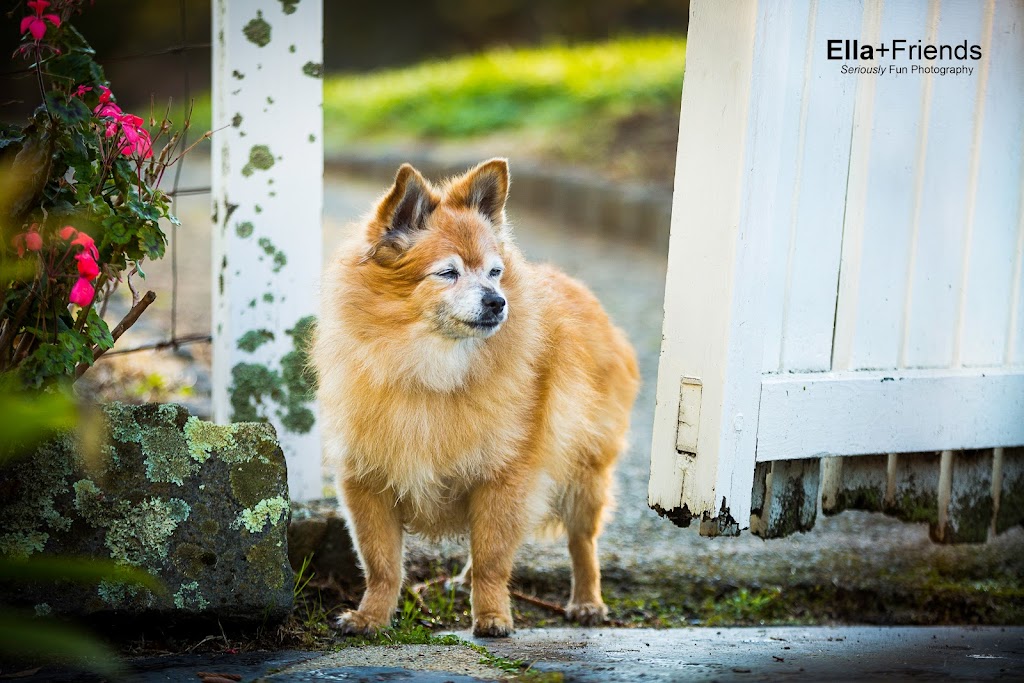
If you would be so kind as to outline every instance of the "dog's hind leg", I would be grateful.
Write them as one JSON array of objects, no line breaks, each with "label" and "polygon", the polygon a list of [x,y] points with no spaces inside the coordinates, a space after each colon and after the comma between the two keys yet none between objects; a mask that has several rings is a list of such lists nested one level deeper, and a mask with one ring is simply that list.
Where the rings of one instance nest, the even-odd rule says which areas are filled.
[{"label": "dog's hind leg", "polygon": [[352,535],[366,580],[366,589],[357,611],[352,609],[340,616],[334,626],[344,633],[357,634],[368,634],[389,626],[399,598],[403,576],[403,527],[393,496],[366,487],[357,481],[345,479],[342,485]]},{"label": "dog's hind leg", "polygon": [[597,553],[597,538],[600,533],[604,511],[610,500],[612,467],[608,466],[570,483],[560,500],[560,513],[567,532],[569,549],[572,562],[572,581],[571,596],[566,608],[566,618],[589,626],[601,623],[607,619],[607,609],[601,597],[600,568]]}]

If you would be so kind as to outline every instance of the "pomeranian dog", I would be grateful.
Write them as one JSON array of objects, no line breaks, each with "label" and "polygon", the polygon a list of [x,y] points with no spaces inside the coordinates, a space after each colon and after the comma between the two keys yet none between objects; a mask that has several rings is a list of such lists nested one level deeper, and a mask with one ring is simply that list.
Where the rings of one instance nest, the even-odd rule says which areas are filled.
[{"label": "pomeranian dog", "polygon": [[508,587],[517,548],[529,533],[553,527],[567,533],[573,573],[567,617],[590,625],[604,620],[608,612],[601,598],[597,540],[608,505],[615,461],[623,449],[639,381],[634,350],[586,286],[551,267],[528,263],[513,242],[504,212],[510,181],[506,159],[493,159],[435,187],[408,163],[399,168],[393,185],[377,204],[361,232],[334,255],[324,277],[320,320],[312,352],[327,456],[337,465],[340,492],[367,585],[358,609],[343,614],[335,625],[345,633],[370,633],[390,625],[403,582],[403,535],[407,531],[433,538],[469,534],[473,631],[478,636],[506,636],[514,629]]}]

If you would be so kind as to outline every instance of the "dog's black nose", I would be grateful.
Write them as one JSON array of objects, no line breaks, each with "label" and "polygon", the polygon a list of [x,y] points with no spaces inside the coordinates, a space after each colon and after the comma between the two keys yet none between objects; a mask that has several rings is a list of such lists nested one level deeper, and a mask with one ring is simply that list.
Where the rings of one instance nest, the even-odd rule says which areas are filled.
[{"label": "dog's black nose", "polygon": [[488,291],[483,294],[482,300],[482,304],[485,310],[486,311],[493,315],[497,315],[501,313],[506,304],[506,300],[495,292],[493,291]]}]

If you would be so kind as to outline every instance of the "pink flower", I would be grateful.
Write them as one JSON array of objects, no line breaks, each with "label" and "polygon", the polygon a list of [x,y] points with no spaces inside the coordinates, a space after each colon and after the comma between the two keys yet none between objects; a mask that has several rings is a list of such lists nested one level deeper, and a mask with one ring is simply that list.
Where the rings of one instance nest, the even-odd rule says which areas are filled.
[{"label": "pink flower", "polygon": [[42,236],[37,232],[29,232],[24,235],[26,247],[29,251],[39,251],[42,247]]},{"label": "pink flower", "polygon": [[98,251],[92,238],[84,232],[78,231],[77,236],[71,243],[72,245],[81,246],[83,250],[79,256],[86,254],[90,254],[92,259],[97,260],[99,259]]},{"label": "pink flower", "polygon": [[60,230],[59,235],[63,240],[70,240],[79,232],[71,226],[66,226]]},{"label": "pink flower", "polygon": [[[100,93],[99,98],[99,103],[94,109],[94,114],[101,117],[110,117],[117,118],[122,115],[122,110],[117,104],[111,101],[111,93],[110,89],[104,86],[99,86]],[[109,125],[107,137],[111,137]]]},{"label": "pink flower", "polygon": [[55,27],[60,26],[61,21],[59,16],[55,14],[45,14],[43,13],[50,4],[47,0],[29,0],[27,5],[35,11],[35,15],[30,15],[23,18],[21,24],[20,30],[22,34],[29,32],[37,43],[43,38],[47,29],[46,21],[49,21]]},{"label": "pink flower", "polygon": [[74,304],[80,307],[88,306],[93,300],[95,293],[94,288],[86,278],[80,277],[76,282],[71,291],[69,298],[70,303]]},{"label": "pink flower", "polygon": [[12,243],[17,251],[19,258],[24,256],[26,250],[31,251],[39,251],[42,247],[42,236],[38,233],[39,225],[33,222],[28,231],[14,236]]},{"label": "pink flower", "polygon": [[119,113],[115,116],[116,120],[107,125],[105,136],[109,138],[115,137],[120,129],[124,139],[119,142],[119,152],[125,156],[139,155],[143,158],[150,158],[152,154],[151,140],[149,132],[143,127],[144,123],[143,119],[135,115]]},{"label": "pink flower", "polygon": [[94,280],[99,274],[100,270],[96,261],[90,253],[82,252],[75,257],[78,262],[77,266],[80,276],[90,281]]},{"label": "pink flower", "polygon": [[93,90],[93,88],[88,86],[82,85],[78,85],[74,94],[74,96],[83,97],[85,93]]}]

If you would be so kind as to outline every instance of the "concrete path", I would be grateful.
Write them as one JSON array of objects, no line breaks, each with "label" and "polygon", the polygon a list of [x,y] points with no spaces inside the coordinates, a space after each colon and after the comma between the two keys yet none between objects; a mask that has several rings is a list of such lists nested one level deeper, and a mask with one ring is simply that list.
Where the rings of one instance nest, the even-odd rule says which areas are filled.
[{"label": "concrete path", "polygon": [[523,632],[510,639],[487,644],[492,652],[508,658],[534,662],[536,670],[564,672],[566,681],[610,683],[644,681],[797,681],[990,680],[1024,680],[1024,629],[818,627],[814,628],[702,628],[663,630],[635,629],[582,630],[578,629],[540,629]]},{"label": "concrete path", "polygon": [[505,640],[473,640],[465,633],[455,634],[488,649],[493,655],[487,658],[468,647],[412,645],[342,649],[332,653],[296,652],[154,657],[133,661],[136,673],[127,679],[133,683],[184,683],[197,680],[197,671],[242,675],[243,679],[282,683],[304,683],[316,681],[402,681],[432,683],[509,679],[509,660],[520,660],[536,673],[549,675],[538,680],[586,683],[616,683],[686,681],[841,681],[1024,680],[1024,628],[911,628],[817,627],[813,628],[561,629],[524,630]]}]

